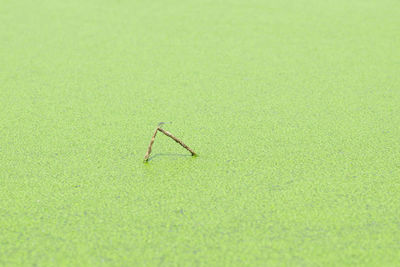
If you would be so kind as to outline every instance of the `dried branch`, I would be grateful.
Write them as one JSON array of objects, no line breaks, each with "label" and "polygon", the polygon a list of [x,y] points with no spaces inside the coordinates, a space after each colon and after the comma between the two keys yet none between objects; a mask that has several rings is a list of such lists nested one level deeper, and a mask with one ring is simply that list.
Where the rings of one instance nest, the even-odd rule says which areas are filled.
[{"label": "dried branch", "polygon": [[150,143],[146,154],[144,158],[144,161],[147,162],[150,156],[152,150],[152,146],[154,142],[158,131],[162,132],[162,133],[171,138],[176,142],[178,143],[192,154],[192,156],[197,156],[197,154],[190,148],[179,139],[171,134],[171,133],[161,128],[161,125],[165,123],[160,123],[156,129],[153,135]]}]

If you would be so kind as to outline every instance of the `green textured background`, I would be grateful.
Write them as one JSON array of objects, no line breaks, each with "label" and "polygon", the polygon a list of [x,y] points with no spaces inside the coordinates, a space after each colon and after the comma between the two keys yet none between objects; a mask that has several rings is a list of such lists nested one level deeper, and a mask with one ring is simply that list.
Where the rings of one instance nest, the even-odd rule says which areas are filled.
[{"label": "green textured background", "polygon": [[[263,1],[127,1],[22,1],[0,0],[0,265],[11,266],[107,266],[196,266],[259,266],[264,264],[310,266],[348,265],[395,266],[400,260],[400,2],[395,0]],[[145,165],[142,161],[155,126],[160,121],[174,121],[164,127],[196,150],[201,156],[195,159],[170,139],[160,134],[156,140],[151,161]]]}]

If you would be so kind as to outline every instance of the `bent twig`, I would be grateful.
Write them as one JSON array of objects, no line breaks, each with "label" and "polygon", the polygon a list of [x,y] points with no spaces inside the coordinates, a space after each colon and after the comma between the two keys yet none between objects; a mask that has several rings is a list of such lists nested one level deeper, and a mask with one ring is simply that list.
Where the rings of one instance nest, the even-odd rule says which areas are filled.
[{"label": "bent twig", "polygon": [[171,138],[187,150],[193,155],[191,156],[197,156],[197,154],[190,148],[179,139],[171,134],[171,133],[161,128],[161,125],[165,123],[159,123],[158,126],[155,131],[150,142],[147,152],[144,158],[144,162],[147,162],[150,156],[152,150],[152,146],[155,140],[156,135],[158,131],[162,132],[162,133]]}]

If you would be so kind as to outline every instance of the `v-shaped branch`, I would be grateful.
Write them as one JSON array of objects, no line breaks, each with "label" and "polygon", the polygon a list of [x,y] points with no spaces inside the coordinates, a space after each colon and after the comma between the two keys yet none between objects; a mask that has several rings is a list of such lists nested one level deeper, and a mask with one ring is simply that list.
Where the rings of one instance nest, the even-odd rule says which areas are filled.
[{"label": "v-shaped branch", "polygon": [[151,140],[146,154],[144,158],[144,161],[147,162],[150,156],[152,150],[152,146],[154,142],[158,131],[162,132],[162,133],[171,138],[187,150],[193,155],[191,156],[197,156],[197,154],[190,148],[179,139],[171,134],[171,133],[162,129],[160,125],[163,123],[160,123],[158,127],[156,129],[153,135]]}]

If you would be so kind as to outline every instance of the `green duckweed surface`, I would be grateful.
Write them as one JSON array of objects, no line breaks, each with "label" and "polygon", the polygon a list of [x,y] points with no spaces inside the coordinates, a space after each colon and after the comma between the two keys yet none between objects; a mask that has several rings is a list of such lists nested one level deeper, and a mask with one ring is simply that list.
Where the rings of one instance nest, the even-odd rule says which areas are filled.
[{"label": "green duckweed surface", "polygon": [[[392,0],[265,1],[249,0],[134,1],[122,0],[20,1],[2,0],[0,6],[0,265],[9,266],[358,266],[398,266],[400,243],[400,2]],[[144,165],[143,158],[156,125],[161,121],[173,121],[163,127],[183,140],[201,156],[195,158],[165,135],[157,136],[150,162]]]}]

